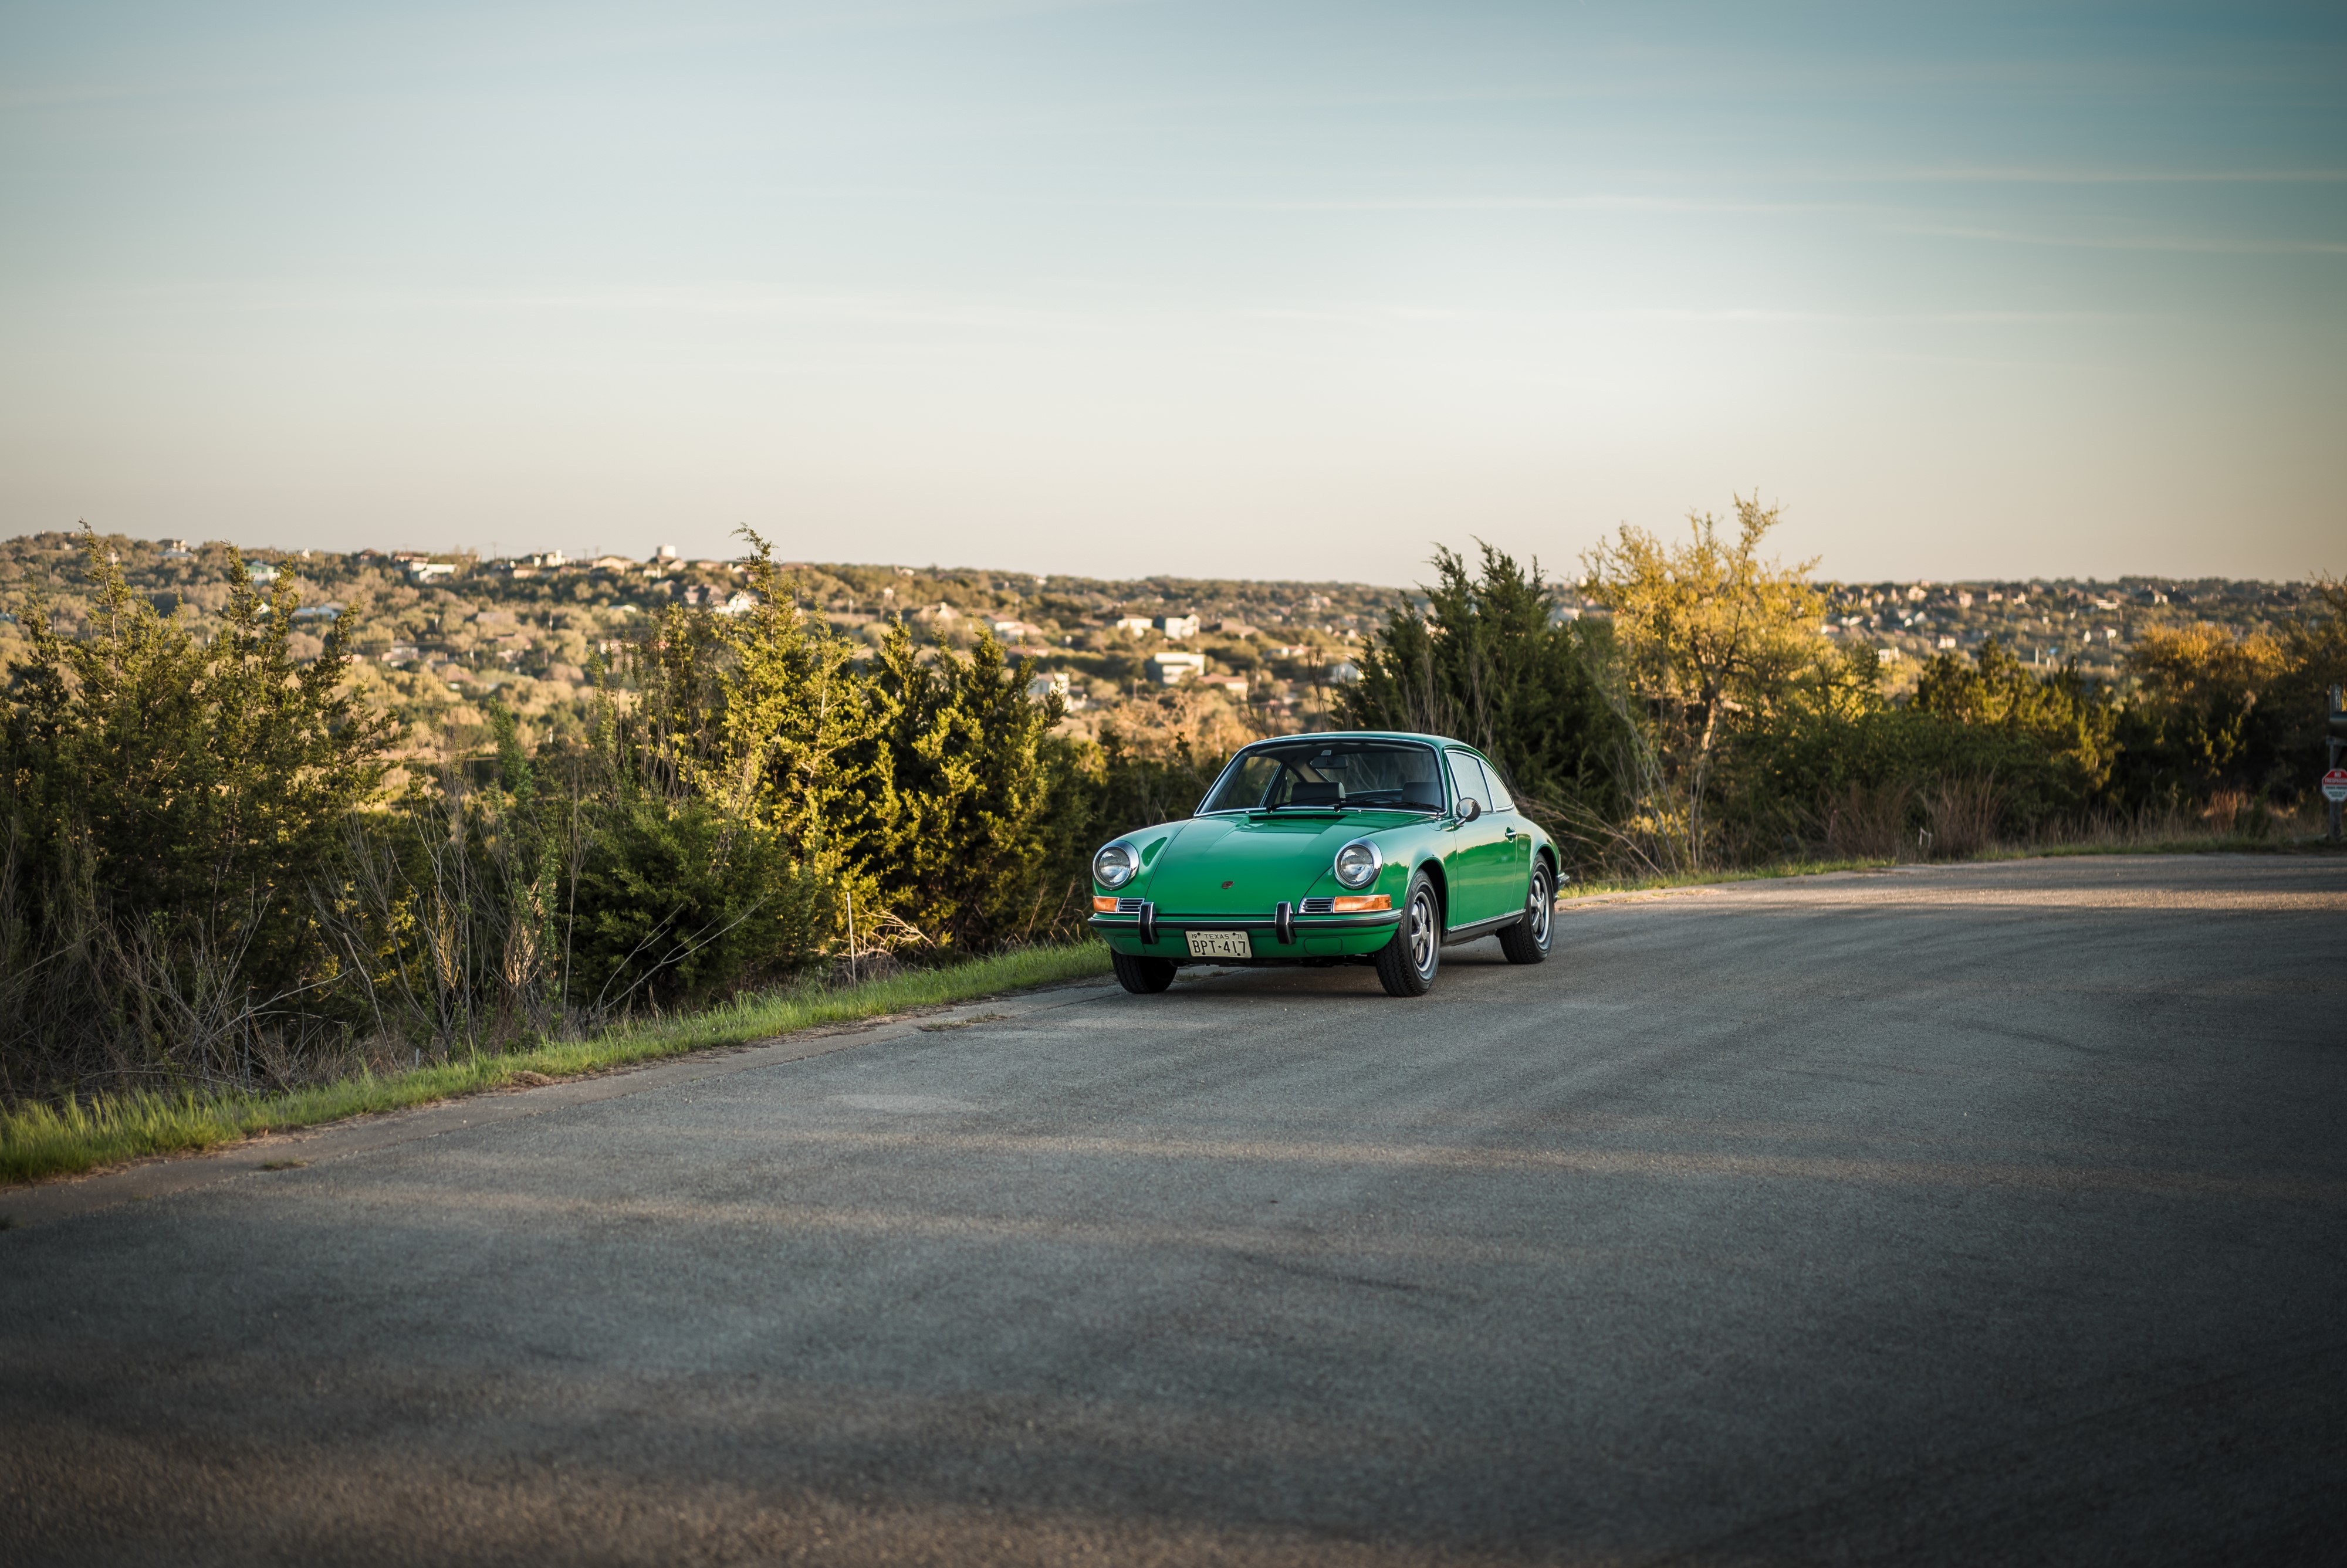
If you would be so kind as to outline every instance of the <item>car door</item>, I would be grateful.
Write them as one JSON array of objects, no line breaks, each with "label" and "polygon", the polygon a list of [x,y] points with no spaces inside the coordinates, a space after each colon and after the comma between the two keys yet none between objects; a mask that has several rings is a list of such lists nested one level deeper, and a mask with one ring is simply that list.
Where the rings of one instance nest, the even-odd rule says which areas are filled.
[{"label": "car door", "polygon": [[1533,840],[1532,826],[1517,807],[1497,768],[1478,754],[1489,793],[1484,804],[1499,827],[1505,848],[1504,897],[1495,914],[1522,906],[1529,897]]},{"label": "car door", "polygon": [[[1504,915],[1520,901],[1523,893],[1511,885],[1515,848],[1508,813],[1489,810],[1492,788],[1478,757],[1461,749],[1446,752],[1452,784],[1452,812],[1445,829],[1450,843],[1443,860],[1449,892],[1448,927],[1455,928]],[[1460,802],[1472,798],[1482,809],[1474,821],[1462,821]]]}]

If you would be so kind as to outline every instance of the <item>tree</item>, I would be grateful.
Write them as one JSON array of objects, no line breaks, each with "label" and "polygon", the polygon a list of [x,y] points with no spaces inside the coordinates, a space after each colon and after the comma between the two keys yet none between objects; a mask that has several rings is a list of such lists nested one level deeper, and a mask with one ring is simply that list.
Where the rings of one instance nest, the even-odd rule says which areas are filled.
[{"label": "tree", "polygon": [[881,643],[869,681],[876,723],[864,754],[873,785],[852,841],[855,862],[873,877],[888,909],[941,948],[980,948],[1020,930],[1028,919],[1051,857],[1042,830],[1053,808],[1050,732],[1061,716],[1059,701],[1031,702],[989,630],[983,631],[969,654],[917,649],[900,620]]},{"label": "tree", "polygon": [[33,649],[9,697],[5,745],[14,803],[53,865],[68,837],[84,845],[100,897],[144,910],[192,910],[253,887],[276,887],[305,873],[330,842],[342,815],[375,794],[397,723],[366,710],[342,686],[347,662],[342,622],[331,622],[321,658],[300,666],[289,652],[296,590],[282,579],[268,600],[255,591],[241,563],[233,561],[225,629],[208,644],[132,593],[97,537],[85,526],[82,543],[96,597],[90,638],[74,642],[57,635],[39,605],[26,606],[22,620]]},{"label": "tree", "polygon": [[2328,760],[2322,741],[2329,685],[2347,682],[2347,583],[2318,579],[2313,606],[2286,620],[2274,633],[2239,633],[2214,625],[2147,629],[2127,659],[2137,684],[2123,722],[2115,794],[2137,804],[2181,796],[2206,799],[2226,791],[2293,804],[2311,787]]},{"label": "tree", "polygon": [[2107,783],[2116,753],[2117,704],[2110,693],[2070,664],[2042,678],[1993,639],[1983,643],[1970,663],[1955,653],[1937,655],[1923,670],[1911,705],[1915,712],[1947,724],[1985,728],[2031,739],[2060,764],[2066,775],[2067,804],[2083,808]]},{"label": "tree", "polygon": [[1553,596],[1542,583],[1537,560],[1526,568],[1489,544],[1481,544],[1481,574],[1448,548],[1438,548],[1426,616],[1398,609],[1360,658],[1361,679],[1339,697],[1345,722],[1355,726],[1445,734],[1470,742],[1499,765],[1519,804],[1554,830],[1587,837],[1592,823],[1611,816],[1621,802],[1615,770],[1626,721],[1605,695],[1606,634],[1594,622],[1552,623]]},{"label": "tree", "polygon": [[82,1071],[93,1049],[122,1069],[195,1042],[165,1038],[210,1032],[264,999],[309,989],[322,958],[307,930],[311,886],[335,857],[343,820],[377,796],[398,724],[367,711],[343,687],[345,624],[331,623],[319,659],[301,665],[291,653],[296,590],[283,579],[265,600],[234,559],[224,629],[206,642],[130,591],[110,552],[86,525],[80,541],[95,601],[88,637],[67,641],[37,603],[22,610],[33,656],[18,668],[7,700],[0,784],[7,860],[0,879],[0,1027],[51,1041],[54,1071]]},{"label": "tree", "polygon": [[1721,538],[1720,522],[1708,513],[1690,515],[1691,538],[1676,546],[1631,525],[1584,556],[1586,593],[1613,610],[1614,632],[1654,763],[1633,790],[1646,836],[1676,861],[1700,864],[1709,854],[1706,812],[1715,767],[1725,740],[1738,728],[1767,723],[1799,697],[1802,676],[1816,672],[1823,652],[1817,629],[1823,603],[1807,580],[1815,560],[1788,566],[1758,558],[1759,543],[1779,519],[1778,507],[1760,507],[1756,496],[1734,498],[1737,533],[1733,542]]}]

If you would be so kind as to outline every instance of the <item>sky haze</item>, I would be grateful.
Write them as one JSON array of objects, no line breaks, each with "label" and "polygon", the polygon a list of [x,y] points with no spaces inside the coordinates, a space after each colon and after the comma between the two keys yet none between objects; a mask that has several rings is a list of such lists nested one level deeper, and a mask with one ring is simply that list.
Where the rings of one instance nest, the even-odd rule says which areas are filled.
[{"label": "sky haze", "polygon": [[1619,522],[1660,528],[1754,490],[1786,508],[1780,548],[1838,578],[2340,573],[2347,552],[2347,12],[2334,5],[1022,5],[0,6],[0,530],[71,528],[304,547],[726,551],[747,523],[790,558],[980,564],[1043,571],[1418,580],[1432,545],[1484,538],[1560,569]]}]

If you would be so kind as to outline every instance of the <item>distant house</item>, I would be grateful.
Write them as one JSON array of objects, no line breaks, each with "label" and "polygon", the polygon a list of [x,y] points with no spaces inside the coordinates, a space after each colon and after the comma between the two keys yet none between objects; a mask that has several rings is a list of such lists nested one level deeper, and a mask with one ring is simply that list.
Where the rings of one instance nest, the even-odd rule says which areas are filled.
[{"label": "distant house", "polygon": [[1224,690],[1236,699],[1244,700],[1249,692],[1249,682],[1245,676],[1233,674],[1204,676],[1198,679],[1197,684]]},{"label": "distant house", "polygon": [[1271,656],[1280,658],[1299,658],[1308,656],[1312,651],[1307,645],[1279,645],[1269,650]]},{"label": "distant house", "polygon": [[1144,670],[1147,677],[1163,686],[1174,686],[1185,680],[1204,676],[1206,659],[1201,654],[1168,651],[1153,655],[1145,663]]},{"label": "distant house", "polygon": [[1218,633],[1238,636],[1254,636],[1259,634],[1256,627],[1243,620],[1226,618],[1218,621],[1214,629]]},{"label": "distant house", "polygon": [[1155,618],[1151,624],[1169,640],[1179,641],[1197,636],[1200,629],[1200,618],[1193,614],[1184,616],[1170,615]]},{"label": "distant house", "polygon": [[745,591],[735,591],[723,604],[714,606],[715,613],[730,616],[738,616],[750,613],[759,607],[761,600],[755,596]]},{"label": "distant house", "polygon": [[1350,684],[1359,682],[1360,672],[1357,665],[1349,661],[1338,661],[1327,666],[1327,681],[1333,684]]},{"label": "distant house", "polygon": [[1025,692],[1030,699],[1039,702],[1045,701],[1055,694],[1064,702],[1071,697],[1071,677],[1065,671],[1032,677],[1026,682]]},{"label": "distant house", "polygon": [[593,569],[608,571],[626,571],[634,569],[638,564],[633,559],[612,555],[600,556],[587,564]]},{"label": "distant house", "polygon": [[456,569],[454,563],[417,559],[406,561],[406,569],[412,580],[419,583],[431,581],[436,579],[453,577]]},{"label": "distant house", "polygon": [[1138,635],[1144,634],[1153,629],[1153,621],[1147,617],[1123,617],[1112,622],[1112,630]]},{"label": "distant house", "polygon": [[337,620],[344,606],[338,602],[330,601],[325,603],[302,608],[296,610],[293,617],[297,620],[326,621],[331,622]]},{"label": "distant house", "polygon": [[245,566],[249,579],[256,586],[264,586],[274,582],[280,574],[279,569],[271,564],[246,562]]}]

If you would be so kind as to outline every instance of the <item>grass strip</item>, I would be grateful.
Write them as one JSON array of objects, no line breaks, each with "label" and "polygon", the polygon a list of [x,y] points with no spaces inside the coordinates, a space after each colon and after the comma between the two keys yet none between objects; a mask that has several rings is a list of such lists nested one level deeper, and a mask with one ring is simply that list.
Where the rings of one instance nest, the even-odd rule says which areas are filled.
[{"label": "grass strip", "polygon": [[1625,878],[1575,880],[1565,883],[1558,891],[1566,899],[1619,894],[1689,887],[1744,881],[1772,879],[1886,867],[1895,863],[1882,858],[1797,859],[1744,867],[1726,867]]},{"label": "grass strip", "polygon": [[2231,855],[2264,855],[2336,854],[2339,847],[2321,840],[2250,835],[2157,839],[2130,844],[2082,841],[1985,851],[1976,857],[1984,860],[2072,856],[2225,854]]},{"label": "grass strip", "polygon": [[382,1076],[371,1074],[270,1094],[138,1091],[52,1104],[28,1103],[0,1112],[0,1184],[79,1173],[138,1156],[206,1149],[258,1134],[427,1104],[512,1083],[573,1076],[710,1048],[742,1044],[821,1025],[855,1020],[1102,974],[1110,968],[1106,946],[1089,943],[1031,948],[825,990],[761,994],[696,1012],[614,1028],[588,1040],[548,1042],[500,1054],[474,1056]]},{"label": "grass strip", "polygon": [[2086,839],[1993,845],[1965,856],[1942,859],[1843,858],[1790,860],[1742,867],[1722,867],[1628,878],[1574,880],[1559,888],[1561,897],[1575,898],[1901,866],[1922,867],[2015,861],[2041,857],[2229,854],[2278,855],[2337,854],[2340,847],[2319,839],[2238,835],[2145,839],[2140,841]]}]

